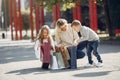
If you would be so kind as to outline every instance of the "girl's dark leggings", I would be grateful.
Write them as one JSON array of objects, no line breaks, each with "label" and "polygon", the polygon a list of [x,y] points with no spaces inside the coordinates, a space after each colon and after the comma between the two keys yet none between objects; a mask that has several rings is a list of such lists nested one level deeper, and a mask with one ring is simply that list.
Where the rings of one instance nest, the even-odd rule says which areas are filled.
[{"label": "girl's dark leggings", "polygon": [[49,67],[49,63],[43,63],[42,66],[43,69],[48,69]]}]

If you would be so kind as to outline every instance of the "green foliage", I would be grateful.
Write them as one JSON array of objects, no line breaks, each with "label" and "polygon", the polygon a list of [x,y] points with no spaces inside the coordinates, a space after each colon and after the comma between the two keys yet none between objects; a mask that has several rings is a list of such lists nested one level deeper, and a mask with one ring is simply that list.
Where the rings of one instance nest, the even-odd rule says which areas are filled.
[{"label": "green foliage", "polygon": [[75,7],[75,3],[64,3],[61,10],[66,11],[67,9],[71,9],[71,8]]},{"label": "green foliage", "polygon": [[25,35],[24,34],[23,39],[29,39],[31,38],[27,35]]},{"label": "green foliage", "polygon": [[83,1],[81,0],[36,0],[37,3],[43,2],[43,5],[39,4],[39,5],[44,7],[48,10],[46,11],[52,11],[53,6],[57,3],[62,3],[62,10],[64,10],[64,11],[68,9],[73,8],[75,6],[75,2],[78,1]]},{"label": "green foliage", "polygon": [[104,6],[104,0],[96,0],[98,5]]},{"label": "green foliage", "polygon": [[[41,6],[46,8],[48,12],[49,11],[52,11],[53,7],[56,3],[61,3],[61,4],[62,9],[60,10],[67,11],[65,10],[70,9],[74,7],[75,6],[75,2],[77,1],[78,2],[84,3],[88,3],[89,0],[37,0],[35,1]],[[98,0],[96,1],[101,2],[103,0]],[[38,3],[43,2],[43,5],[42,5]]]}]

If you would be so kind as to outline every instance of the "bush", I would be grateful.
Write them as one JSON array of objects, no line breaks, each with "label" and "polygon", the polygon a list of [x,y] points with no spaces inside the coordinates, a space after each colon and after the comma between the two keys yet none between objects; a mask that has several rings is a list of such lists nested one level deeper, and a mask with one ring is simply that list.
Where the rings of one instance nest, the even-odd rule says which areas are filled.
[{"label": "bush", "polygon": [[30,27],[28,26],[30,26],[29,23],[29,15],[27,14],[23,14],[22,17],[23,29],[24,30],[26,31],[26,34],[27,36],[27,32]]}]

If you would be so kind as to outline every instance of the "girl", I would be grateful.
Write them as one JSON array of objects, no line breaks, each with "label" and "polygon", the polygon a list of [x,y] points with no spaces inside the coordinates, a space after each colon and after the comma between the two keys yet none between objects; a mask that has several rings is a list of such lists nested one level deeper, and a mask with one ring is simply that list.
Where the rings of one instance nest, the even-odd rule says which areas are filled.
[{"label": "girl", "polygon": [[51,51],[55,51],[54,50],[53,40],[50,34],[50,30],[48,26],[47,25],[43,25],[45,26],[42,26],[41,31],[40,29],[39,33],[37,37],[38,42],[39,40],[40,54],[40,59],[43,63],[42,64],[42,68],[44,69],[48,69],[49,67],[51,58],[50,57]]}]

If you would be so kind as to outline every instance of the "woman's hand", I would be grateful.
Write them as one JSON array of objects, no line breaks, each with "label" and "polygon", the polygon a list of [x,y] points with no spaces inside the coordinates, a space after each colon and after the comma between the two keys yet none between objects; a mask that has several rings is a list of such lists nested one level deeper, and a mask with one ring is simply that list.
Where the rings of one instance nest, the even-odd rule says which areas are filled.
[{"label": "woman's hand", "polygon": [[56,53],[57,52],[61,51],[60,50],[58,46],[55,46]]},{"label": "woman's hand", "polygon": [[56,51],[59,52],[62,50],[64,50],[65,46],[62,45],[62,46],[57,47],[59,46],[55,46]]}]

